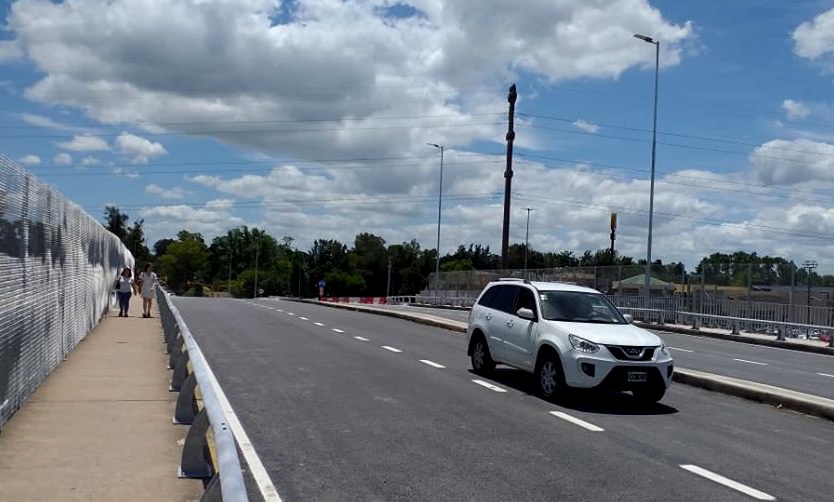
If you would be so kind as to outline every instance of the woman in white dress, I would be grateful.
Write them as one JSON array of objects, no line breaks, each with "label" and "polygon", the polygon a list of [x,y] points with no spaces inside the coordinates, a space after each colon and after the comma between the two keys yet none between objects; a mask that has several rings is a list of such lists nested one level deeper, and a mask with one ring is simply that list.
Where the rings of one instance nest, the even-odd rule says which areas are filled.
[{"label": "woman in white dress", "polygon": [[143,318],[150,318],[153,299],[158,282],[157,277],[153,270],[152,264],[148,263],[139,277],[139,279],[141,286],[141,293],[143,300]]}]

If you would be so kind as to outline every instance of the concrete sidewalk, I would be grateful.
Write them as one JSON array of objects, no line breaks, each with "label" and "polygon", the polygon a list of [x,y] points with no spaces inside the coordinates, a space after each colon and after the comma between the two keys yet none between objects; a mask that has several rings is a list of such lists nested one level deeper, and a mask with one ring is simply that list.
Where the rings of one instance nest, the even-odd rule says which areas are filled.
[{"label": "concrete sidewalk", "polygon": [[37,392],[5,426],[0,435],[0,502],[39,501],[186,501],[199,500],[203,485],[198,481],[177,479],[176,473],[181,454],[180,442],[188,428],[172,425],[172,419],[176,393],[168,393],[169,375],[158,314],[152,319],[141,318],[141,297],[133,296],[129,318],[118,318],[115,310],[69,354],[68,359],[55,370]]}]

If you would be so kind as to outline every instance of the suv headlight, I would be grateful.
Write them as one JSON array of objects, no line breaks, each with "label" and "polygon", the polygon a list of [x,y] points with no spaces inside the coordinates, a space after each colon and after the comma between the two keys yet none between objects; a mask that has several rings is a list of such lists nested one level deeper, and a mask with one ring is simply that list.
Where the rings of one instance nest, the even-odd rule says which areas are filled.
[{"label": "suv headlight", "polygon": [[660,350],[660,351],[663,355],[671,357],[671,354],[668,346],[665,343],[661,345]]},{"label": "suv headlight", "polygon": [[593,343],[580,337],[571,334],[569,336],[569,340],[574,350],[581,352],[588,353],[594,353],[598,352],[600,348],[599,345]]}]

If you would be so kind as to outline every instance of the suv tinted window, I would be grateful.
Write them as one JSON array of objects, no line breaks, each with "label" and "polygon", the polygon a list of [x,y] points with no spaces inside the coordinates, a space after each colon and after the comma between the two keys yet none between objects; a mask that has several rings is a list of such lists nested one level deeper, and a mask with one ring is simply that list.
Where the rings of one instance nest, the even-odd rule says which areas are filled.
[{"label": "suv tinted window", "polygon": [[538,315],[537,313],[536,302],[534,293],[530,290],[526,288],[519,288],[519,292],[514,312],[512,313],[517,313],[518,309],[525,308],[532,310],[534,314]]},{"label": "suv tinted window", "polygon": [[492,287],[496,292],[490,306],[494,309],[509,313],[514,313],[514,308],[516,301],[517,294],[519,289],[517,286],[503,285]]},{"label": "suv tinted window", "polygon": [[484,306],[486,307],[490,307],[492,301],[495,295],[497,287],[492,287],[488,288],[478,301],[478,305]]}]

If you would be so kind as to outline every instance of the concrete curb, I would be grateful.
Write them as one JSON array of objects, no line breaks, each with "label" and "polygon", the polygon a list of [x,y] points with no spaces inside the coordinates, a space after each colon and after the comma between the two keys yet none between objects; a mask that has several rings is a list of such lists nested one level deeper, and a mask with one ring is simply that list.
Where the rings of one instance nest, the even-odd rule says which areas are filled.
[{"label": "concrete curb", "polygon": [[834,401],[816,396],[811,395],[764,384],[687,369],[676,368],[673,378],[675,382],[725,394],[731,395],[753,401],[816,416],[834,421]]},{"label": "concrete curb", "polygon": [[[824,398],[777,387],[750,381],[682,368],[676,368],[672,379],[677,383],[700,388],[803,413],[834,421],[834,400]],[[417,314],[386,310],[358,305],[321,302],[314,300],[286,299],[293,301],[397,318],[421,324],[445,329],[459,333],[465,333],[467,328],[466,323]]]},{"label": "concrete curb", "polygon": [[772,347],[805,352],[834,356],[834,348],[822,346],[816,346],[777,340],[758,339],[744,336],[712,332],[677,326],[663,325],[634,321],[635,325],[645,329],[670,332],[689,335],[718,339],[729,341]]}]

